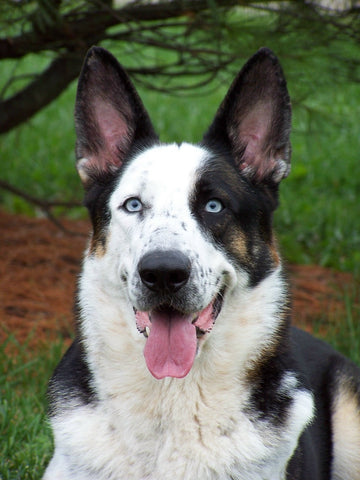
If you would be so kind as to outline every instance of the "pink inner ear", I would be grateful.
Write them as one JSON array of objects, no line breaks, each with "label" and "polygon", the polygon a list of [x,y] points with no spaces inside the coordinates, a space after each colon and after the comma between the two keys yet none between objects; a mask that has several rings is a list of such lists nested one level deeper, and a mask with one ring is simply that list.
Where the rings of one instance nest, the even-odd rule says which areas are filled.
[{"label": "pink inner ear", "polygon": [[240,123],[237,134],[241,145],[246,146],[242,156],[240,166],[242,170],[246,169],[259,180],[276,168],[276,163],[275,159],[270,158],[267,150],[270,131],[271,131],[272,113],[272,104],[269,102],[265,103],[261,103],[252,108],[249,113],[245,114]]},{"label": "pink inner ear", "polygon": [[130,142],[130,129],[124,117],[109,103],[102,101],[96,101],[94,107],[96,114],[96,121],[99,128],[102,144],[98,156],[99,167],[103,170],[109,170],[113,166],[117,167],[121,166],[125,154]]},{"label": "pink inner ear", "polygon": [[[269,103],[257,105],[248,113],[242,119],[240,123],[238,132],[237,133],[241,142],[247,146],[246,151],[246,155],[250,157],[262,151],[266,143],[269,132],[271,128],[272,110],[272,105]],[[249,158],[250,162],[251,158]]]}]

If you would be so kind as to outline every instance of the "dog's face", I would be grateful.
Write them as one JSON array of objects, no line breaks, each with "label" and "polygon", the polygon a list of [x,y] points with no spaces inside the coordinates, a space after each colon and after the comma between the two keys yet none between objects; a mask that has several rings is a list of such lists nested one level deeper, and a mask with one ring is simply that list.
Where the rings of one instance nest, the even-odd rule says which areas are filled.
[{"label": "dog's face", "polygon": [[[198,345],[210,330],[221,307],[224,291],[235,283],[236,273],[219,246],[210,238],[224,215],[225,206],[214,192],[210,197],[201,192],[202,165],[206,162],[206,153],[203,149],[187,144],[180,145],[155,146],[138,155],[125,170],[109,201],[112,220],[111,233],[114,243],[109,239],[109,251],[116,252],[119,240],[123,248],[122,254],[117,257],[117,269],[134,312],[138,328],[147,338],[145,352],[148,367],[155,377],[172,376],[182,377],[187,374],[192,365]],[[201,218],[202,229],[197,218]]]},{"label": "dog's face", "polygon": [[186,376],[218,318],[223,317],[225,309],[236,303],[241,309],[241,298],[249,288],[253,288],[275,269],[279,262],[272,232],[272,213],[277,203],[278,182],[288,173],[290,147],[289,141],[290,106],[282,71],[275,57],[266,49],[260,50],[247,64],[236,79],[201,144],[164,145],[160,143],[146,112],[127,76],[115,59],[103,49],[93,48],[87,55],[79,83],[76,111],[78,169],[86,190],[85,200],[90,212],[94,229],[87,260],[94,265],[93,274],[100,291],[112,291],[112,298],[117,299],[123,316],[138,329],[148,368],[156,378]]}]

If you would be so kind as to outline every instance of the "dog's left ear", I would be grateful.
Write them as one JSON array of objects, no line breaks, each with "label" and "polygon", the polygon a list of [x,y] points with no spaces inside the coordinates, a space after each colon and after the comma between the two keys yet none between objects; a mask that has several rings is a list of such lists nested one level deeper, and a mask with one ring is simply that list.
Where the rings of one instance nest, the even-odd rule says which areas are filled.
[{"label": "dog's left ear", "polygon": [[243,173],[254,183],[269,182],[275,184],[279,183],[281,179],[287,176],[290,170],[290,161],[291,147],[289,138],[291,125],[291,110],[290,101],[282,68],[274,54],[268,48],[262,48],[248,61],[235,79],[217,113],[211,126],[204,136],[203,142],[211,147],[218,145],[231,153],[236,163]]},{"label": "dog's left ear", "polygon": [[92,47],[85,58],[79,80],[75,108],[75,124],[77,136],[76,150],[77,166],[81,178],[85,187],[89,187],[94,179],[108,174],[122,166],[131,149],[135,144],[158,140],[149,117],[138,95],[127,74],[115,58],[107,51],[100,47]]}]

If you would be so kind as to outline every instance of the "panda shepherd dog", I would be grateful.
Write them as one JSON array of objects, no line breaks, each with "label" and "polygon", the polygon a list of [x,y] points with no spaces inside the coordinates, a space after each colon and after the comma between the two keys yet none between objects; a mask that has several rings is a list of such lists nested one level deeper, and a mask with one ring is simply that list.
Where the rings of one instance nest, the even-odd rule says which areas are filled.
[{"label": "panda shepherd dog", "polygon": [[94,228],[84,258],[77,296],[77,337],[54,373],[49,386],[50,416],[56,450],[45,474],[45,480],[360,480],[360,370],[324,343],[290,326],[291,309],[288,289],[272,228],[272,216],[278,202],[278,183],[289,174],[291,109],[285,79],[277,58],[266,47],[258,51],[239,72],[200,144],[163,144],[159,140],[143,104],[124,70],[109,52],[94,46],[86,57],[79,82],[75,109],[77,140],[77,166],[85,191],[85,201]]}]

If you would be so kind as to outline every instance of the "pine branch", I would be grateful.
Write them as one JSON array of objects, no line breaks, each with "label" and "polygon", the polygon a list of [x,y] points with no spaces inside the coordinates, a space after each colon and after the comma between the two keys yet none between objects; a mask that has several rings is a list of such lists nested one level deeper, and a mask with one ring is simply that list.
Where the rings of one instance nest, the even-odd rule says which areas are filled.
[{"label": "pine branch", "polygon": [[14,186],[5,181],[0,180],[0,188],[9,192],[14,195],[18,196],[22,198],[27,202],[35,206],[41,210],[45,214],[47,218],[51,221],[61,230],[65,233],[71,235],[78,235],[83,236],[82,233],[72,231],[68,229],[56,218],[52,212],[52,209],[56,207],[62,207],[68,209],[79,207],[81,206],[81,203],[73,201],[72,202],[54,201],[50,201],[41,199],[37,197],[33,196]]},{"label": "pine branch", "polygon": [[165,0],[151,3],[132,2],[119,9],[103,8],[89,10],[85,12],[71,12],[63,16],[54,29],[54,24],[45,25],[41,31],[35,29],[10,38],[0,37],[0,59],[7,58],[18,58],[30,53],[36,53],[47,50],[59,51],[64,48],[69,51],[76,50],[85,50],[94,43],[96,39],[102,38],[106,29],[115,25],[125,25],[131,22],[147,22],[163,20],[184,16],[190,17],[196,14],[209,9],[213,3],[218,8],[245,4],[249,2],[236,0],[219,0],[215,3],[207,0]]},{"label": "pine branch", "polygon": [[4,133],[8,131],[27,120],[38,111],[47,105],[59,95],[69,84],[73,80],[77,77],[80,71],[83,60],[83,55],[69,54],[55,59],[46,70],[40,74],[22,90],[9,98],[0,102],[0,133]]}]

